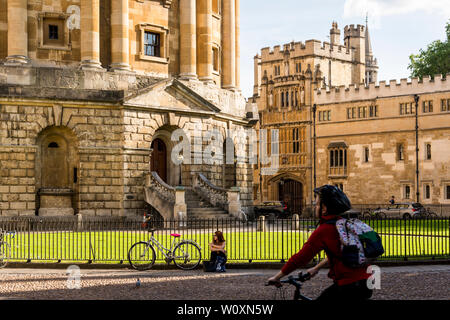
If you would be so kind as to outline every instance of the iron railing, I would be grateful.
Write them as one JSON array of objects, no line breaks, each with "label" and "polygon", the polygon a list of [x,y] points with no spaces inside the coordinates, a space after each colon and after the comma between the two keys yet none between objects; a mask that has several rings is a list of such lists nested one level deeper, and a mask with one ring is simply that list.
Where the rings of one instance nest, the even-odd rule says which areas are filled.
[{"label": "iron railing", "polygon": [[[139,241],[146,241],[149,237],[147,230],[143,227],[141,219],[111,218],[90,218],[75,216],[68,218],[48,218],[0,217],[0,229],[16,232],[6,234],[5,239],[11,246],[11,260],[19,262],[58,262],[127,263],[127,253],[132,244]],[[202,249],[202,260],[209,259],[208,243],[212,241],[212,236],[216,230],[222,230],[226,240],[226,248],[229,262],[285,262],[300,249],[317,226],[317,219],[300,218],[302,219],[279,219],[270,221],[256,220],[249,223],[233,219],[172,221],[154,220],[150,226],[156,229],[155,238],[169,249],[173,239],[170,234],[178,233],[182,235],[182,239],[190,239],[196,241]],[[438,217],[436,218],[406,219],[362,219],[380,233],[386,253],[379,259],[393,261],[432,259],[450,259],[450,217]],[[157,254],[157,263],[164,262],[164,256]],[[315,259],[323,259],[323,254]]]}]

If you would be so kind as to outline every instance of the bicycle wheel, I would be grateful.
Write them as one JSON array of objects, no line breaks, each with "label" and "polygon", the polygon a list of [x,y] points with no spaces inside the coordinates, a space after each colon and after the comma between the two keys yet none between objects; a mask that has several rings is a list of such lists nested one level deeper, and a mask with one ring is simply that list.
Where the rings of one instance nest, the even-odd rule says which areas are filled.
[{"label": "bicycle wheel", "polygon": [[141,271],[147,270],[151,268],[155,262],[156,256],[155,250],[152,245],[146,242],[138,242],[131,247],[128,252],[128,259],[131,266],[135,269]]},{"label": "bicycle wheel", "polygon": [[2,268],[6,266],[10,257],[11,252],[9,244],[5,242],[1,242],[0,245],[0,268]]},{"label": "bicycle wheel", "polygon": [[172,253],[172,255],[175,265],[181,269],[186,270],[191,270],[195,268],[200,264],[201,258],[201,251],[198,246],[191,242],[182,241],[176,245]]}]

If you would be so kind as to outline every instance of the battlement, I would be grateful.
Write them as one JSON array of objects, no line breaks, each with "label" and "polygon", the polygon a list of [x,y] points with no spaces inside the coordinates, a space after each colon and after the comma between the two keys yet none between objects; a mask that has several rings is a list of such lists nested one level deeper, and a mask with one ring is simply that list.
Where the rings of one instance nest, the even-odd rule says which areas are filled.
[{"label": "battlement", "polygon": [[333,58],[348,61],[352,60],[352,49],[348,49],[343,45],[332,45],[328,42],[323,42],[313,39],[305,42],[292,42],[281,46],[277,45],[272,48],[266,47],[261,49],[261,58],[262,62],[276,61],[284,58],[286,50],[288,50],[291,58],[314,55],[326,57],[330,57],[330,53]]},{"label": "battlement", "polygon": [[344,37],[350,36],[353,37],[364,37],[365,35],[365,26],[357,24],[356,26],[352,24],[353,25],[348,25],[344,27]]},{"label": "battlement", "polygon": [[380,81],[378,84],[374,83],[370,83],[367,87],[363,84],[357,85],[353,84],[347,87],[343,86],[334,87],[330,90],[324,91],[320,89],[316,89],[314,93],[314,99],[318,105],[363,100],[368,100],[385,97],[431,93],[438,91],[450,91],[450,72],[445,79],[442,75],[436,75],[433,80],[429,77],[424,77],[421,82],[418,78],[407,79],[401,79],[399,84],[396,80],[390,80],[388,84],[386,81]]}]

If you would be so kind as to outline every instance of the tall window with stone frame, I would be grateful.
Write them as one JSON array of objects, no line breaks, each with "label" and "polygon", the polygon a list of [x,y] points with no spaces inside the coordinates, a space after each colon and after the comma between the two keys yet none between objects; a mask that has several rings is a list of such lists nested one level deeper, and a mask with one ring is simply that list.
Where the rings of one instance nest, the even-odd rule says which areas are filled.
[{"label": "tall window with stone frame", "polygon": [[404,199],[411,199],[411,189],[410,185],[405,185],[404,188]]},{"label": "tall window with stone frame", "polygon": [[147,31],[145,31],[144,40],[144,51],[146,56],[160,57],[161,44],[160,39],[160,34]]},{"label": "tall window with stone frame", "polygon": [[364,162],[367,163],[368,163],[370,158],[369,155],[370,157],[369,151],[369,147],[365,146],[367,147],[364,147]]},{"label": "tall window with stone frame", "polygon": [[431,152],[431,145],[432,144],[428,143],[425,146],[425,160],[431,160],[432,155]]},{"label": "tall window with stone frame", "polygon": [[444,186],[444,192],[445,200],[450,200],[450,184],[448,184]]},{"label": "tall window with stone frame", "polygon": [[347,176],[348,172],[347,167],[347,145],[339,143],[334,144],[332,143],[329,147],[329,176]]},{"label": "tall window with stone frame", "polygon": [[424,199],[429,200],[431,197],[431,188],[429,184],[425,184],[424,187]]},{"label": "tall window with stone frame", "polygon": [[219,54],[219,49],[217,47],[213,47],[212,51],[213,61],[213,71],[215,72],[219,72],[219,68],[220,64],[219,59],[220,55]]},{"label": "tall window with stone frame", "polygon": [[403,161],[404,159],[405,154],[404,153],[404,145],[403,143],[399,143],[398,145],[397,143],[397,160],[399,161]]},{"label": "tall window with stone frame", "polygon": [[441,99],[441,112],[446,112],[450,111],[450,99]]}]

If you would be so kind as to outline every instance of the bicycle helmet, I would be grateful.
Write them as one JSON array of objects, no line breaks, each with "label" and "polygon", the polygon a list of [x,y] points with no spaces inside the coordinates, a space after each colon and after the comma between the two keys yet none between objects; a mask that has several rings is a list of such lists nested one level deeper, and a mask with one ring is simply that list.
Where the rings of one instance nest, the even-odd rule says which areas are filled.
[{"label": "bicycle helmet", "polygon": [[321,201],[327,208],[328,214],[332,214],[339,215],[351,209],[351,205],[350,201],[343,191],[336,186],[328,185],[324,185],[314,189],[314,193],[319,195]]}]

